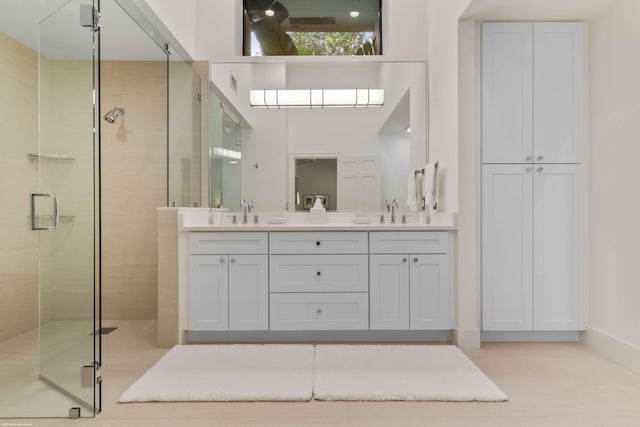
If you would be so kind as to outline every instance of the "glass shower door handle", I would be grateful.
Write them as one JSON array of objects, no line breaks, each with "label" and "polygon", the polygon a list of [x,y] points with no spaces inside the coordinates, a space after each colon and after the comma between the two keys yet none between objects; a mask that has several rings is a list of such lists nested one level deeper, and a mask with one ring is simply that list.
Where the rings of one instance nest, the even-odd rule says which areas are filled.
[{"label": "glass shower door handle", "polygon": [[[56,196],[52,194],[46,193],[30,193],[30,206],[31,230],[35,231],[52,230],[58,230],[59,219],[58,200]],[[36,198],[41,197],[51,198],[53,201],[53,212],[52,216],[53,220],[53,226],[38,226],[36,218]]]}]

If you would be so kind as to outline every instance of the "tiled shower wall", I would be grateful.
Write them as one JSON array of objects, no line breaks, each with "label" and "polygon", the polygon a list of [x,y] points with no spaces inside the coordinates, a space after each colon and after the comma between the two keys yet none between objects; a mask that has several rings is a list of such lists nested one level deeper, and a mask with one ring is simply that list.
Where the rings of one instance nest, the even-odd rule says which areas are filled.
[{"label": "tiled shower wall", "polygon": [[[90,88],[90,61],[52,61],[41,57],[43,89],[40,100],[47,114],[42,114],[43,150],[56,154],[72,155],[75,159],[71,164],[30,160],[27,153],[38,153],[38,54],[29,48],[0,32],[0,123],[4,134],[0,141],[0,196],[4,202],[0,213],[0,341],[38,327],[39,285],[39,266],[52,284],[42,286],[42,319],[90,317],[92,273],[86,239],[92,239],[91,205],[87,198],[92,196],[92,148],[85,129],[77,129],[77,138],[69,137],[77,123],[91,124],[90,108],[82,97]],[[155,319],[157,311],[157,268],[156,207],[167,204],[167,66],[165,61],[103,61],[101,78],[102,90],[102,114],[116,106],[127,109],[114,125],[103,123],[102,130],[102,217],[103,319]],[[38,234],[29,230],[29,193],[39,189],[52,191],[61,195],[61,214],[70,219],[62,219],[57,240],[48,235],[39,243]],[[38,166],[43,167],[43,183],[38,183]],[[39,260],[39,244],[44,256]]]},{"label": "tiled shower wall", "polygon": [[0,199],[2,203],[0,209],[0,341],[36,327],[38,319],[38,237],[28,227],[29,193],[37,190],[37,164],[27,158],[27,153],[36,153],[38,146],[38,95],[37,54],[31,49],[0,32],[0,117],[1,132],[0,143]]},{"label": "tiled shower wall", "polygon": [[155,319],[157,315],[157,258],[156,207],[167,206],[167,62],[103,61],[101,78],[102,92],[102,115],[115,107],[125,108],[126,113],[113,124],[102,123],[102,225],[103,319]]}]

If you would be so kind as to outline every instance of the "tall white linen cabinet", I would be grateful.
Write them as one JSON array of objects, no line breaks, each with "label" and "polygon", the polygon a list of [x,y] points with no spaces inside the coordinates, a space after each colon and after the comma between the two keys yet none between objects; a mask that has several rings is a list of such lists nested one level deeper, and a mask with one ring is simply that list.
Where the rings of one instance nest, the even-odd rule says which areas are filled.
[{"label": "tall white linen cabinet", "polygon": [[584,26],[578,22],[519,23],[485,23],[482,28],[482,297],[482,331],[578,331],[584,329],[584,181],[583,175],[584,139]]}]

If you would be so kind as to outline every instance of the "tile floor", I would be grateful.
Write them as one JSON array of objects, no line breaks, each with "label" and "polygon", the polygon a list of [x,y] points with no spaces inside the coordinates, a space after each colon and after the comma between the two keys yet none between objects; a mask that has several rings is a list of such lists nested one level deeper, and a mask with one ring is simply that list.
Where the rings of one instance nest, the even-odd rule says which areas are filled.
[{"label": "tile floor", "polygon": [[166,403],[117,404],[117,397],[167,351],[155,348],[155,323],[146,321],[122,322],[105,322],[105,326],[119,326],[118,330],[104,337],[104,364],[103,413],[93,419],[69,420],[0,420],[0,427],[13,425],[98,427],[245,426],[317,427],[322,426],[384,426],[519,427],[640,427],[640,375],[608,361],[579,344],[486,344],[481,350],[465,352],[509,397],[511,401],[503,403],[391,402],[328,402],[284,403]]}]

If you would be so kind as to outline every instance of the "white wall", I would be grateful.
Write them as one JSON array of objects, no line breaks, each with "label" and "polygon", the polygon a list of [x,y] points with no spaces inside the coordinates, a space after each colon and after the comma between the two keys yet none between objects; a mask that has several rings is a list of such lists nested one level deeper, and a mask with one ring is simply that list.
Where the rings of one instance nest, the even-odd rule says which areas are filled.
[{"label": "white wall", "polygon": [[407,173],[410,169],[410,135],[406,132],[380,133],[381,156],[383,160],[381,163],[382,169],[382,201],[397,199],[401,210],[406,210],[407,206]]},{"label": "white wall", "polygon": [[147,4],[151,7],[156,14],[190,55],[195,58],[197,53],[196,48],[196,42],[199,38],[197,35],[197,26],[193,24],[196,23],[198,16],[198,0],[183,0],[179,1],[171,0],[145,0]]},{"label": "white wall", "polygon": [[640,3],[636,0],[624,0],[615,7],[609,8],[593,20],[590,27],[590,133],[589,152],[590,166],[588,170],[590,213],[589,229],[590,241],[589,264],[589,327],[640,348],[640,281],[637,268],[640,227],[638,221],[640,206],[637,184],[640,180],[640,170],[636,164],[640,156],[640,146],[638,139],[640,132],[640,59],[637,53],[640,42]]},{"label": "white wall", "polygon": [[443,210],[453,212],[458,211],[458,61],[458,19],[471,0],[429,0],[427,13],[429,73],[429,160],[440,162],[441,170],[441,185],[440,202]]}]

